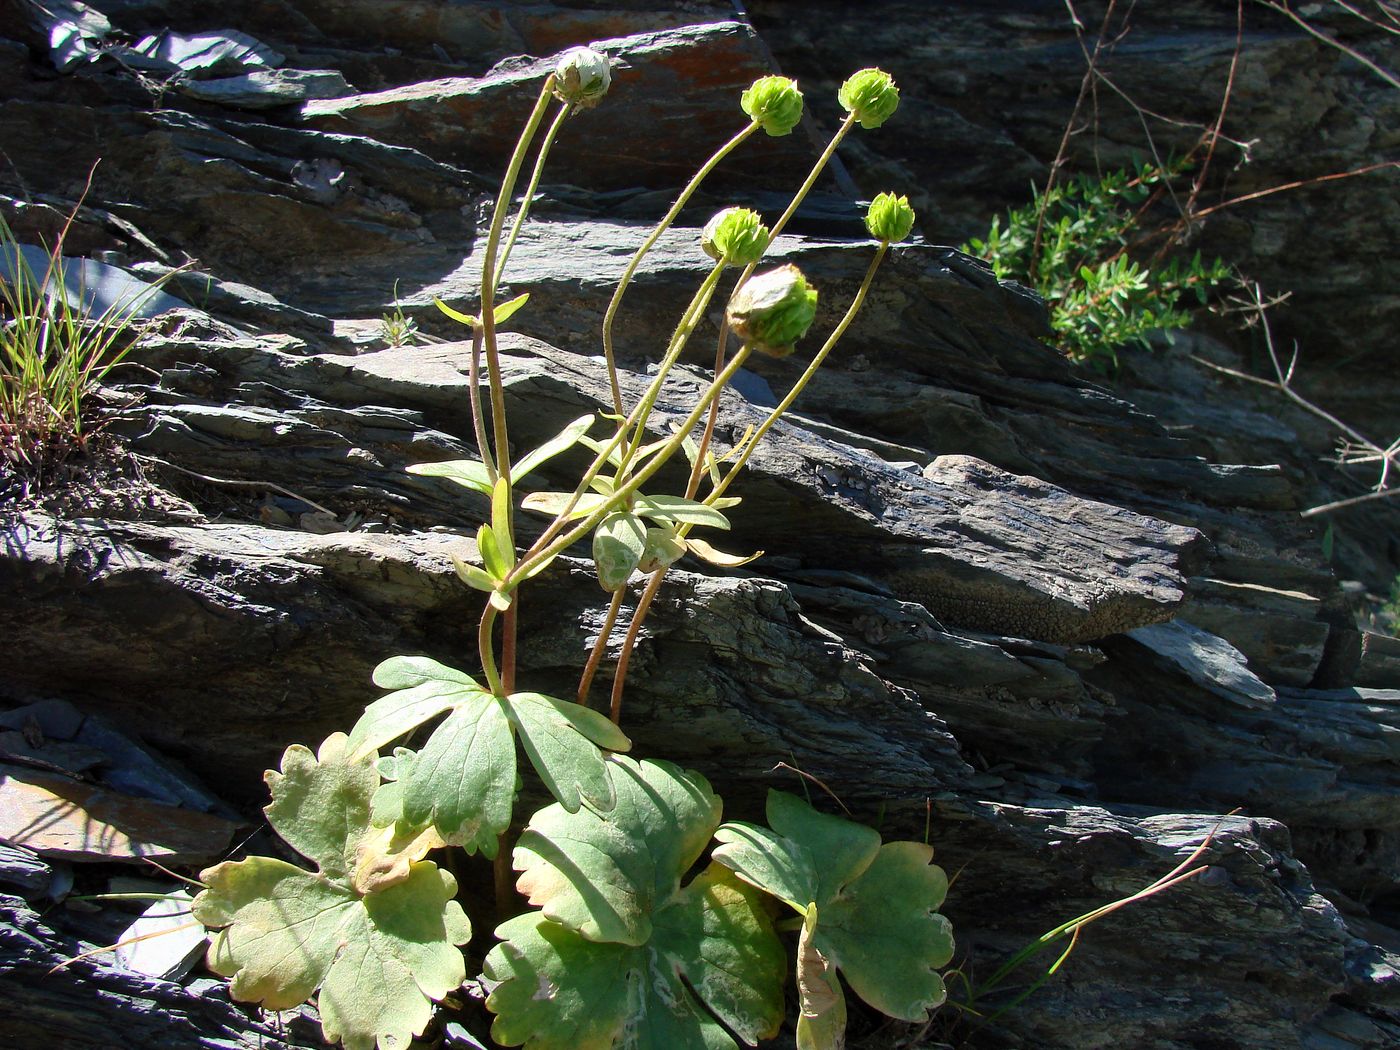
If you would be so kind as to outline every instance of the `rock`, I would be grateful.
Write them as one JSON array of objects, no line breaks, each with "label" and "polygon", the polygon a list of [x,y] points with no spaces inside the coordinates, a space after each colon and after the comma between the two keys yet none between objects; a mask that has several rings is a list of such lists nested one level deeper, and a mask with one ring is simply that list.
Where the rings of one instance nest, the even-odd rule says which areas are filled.
[{"label": "rock", "polygon": [[107,860],[135,862],[148,858],[179,864],[203,864],[220,856],[231,843],[235,825],[220,818],[111,793],[63,776],[8,765],[0,767],[0,839],[45,857],[84,861]]},{"label": "rock", "polygon": [[1176,621],[1139,628],[1126,632],[1127,636],[1145,648],[1153,658],[1161,660],[1174,671],[1184,674],[1191,682],[1232,703],[1251,708],[1270,707],[1277,699],[1275,691],[1248,670],[1243,654],[1224,640],[1185,621]]},{"label": "rock", "polygon": [[117,1031],[123,1044],[158,1050],[231,1050],[278,1050],[323,1048],[319,1027],[304,1008],[264,1019],[228,1001],[226,982],[202,979],[186,987],[169,981],[150,978],[110,963],[101,955],[71,961],[97,946],[111,943],[109,930],[100,930],[97,941],[58,930],[56,925],[74,925],[74,916],[39,915],[18,897],[0,896],[0,976],[6,989],[7,1007],[0,1029],[8,1040],[24,1042],[61,1038],[65,1050],[108,1050]]},{"label": "rock", "polygon": [[275,70],[258,70],[237,76],[208,80],[193,80],[179,85],[182,92],[200,101],[249,110],[263,110],[315,100],[340,98],[353,94],[354,90],[339,71],[279,69]]},{"label": "rock", "polygon": [[[634,187],[640,183],[681,182],[746,123],[736,101],[741,91],[769,70],[769,62],[749,25],[739,22],[717,22],[594,41],[593,46],[618,60],[606,111],[584,114],[564,128],[550,161],[564,181],[600,189]],[[304,105],[301,112],[309,125],[325,131],[352,131],[413,148],[450,163],[496,171],[503,170],[538,91],[539,76],[553,68],[553,57],[511,64],[478,77],[452,77]],[[728,163],[719,178],[739,179],[748,187],[785,185],[800,177],[811,153],[801,138],[767,139],[760,135],[752,144],[742,171]]]},{"label": "rock", "polygon": [[32,850],[6,845],[0,845],[0,883],[12,890],[17,890],[25,899],[40,899],[48,893],[52,882],[53,867]]},{"label": "rock", "polygon": [[123,61],[140,68],[167,73],[179,72],[201,79],[268,70],[281,65],[286,56],[244,33],[234,30],[187,34],[167,30],[144,37],[122,53]]},{"label": "rock", "polygon": [[168,891],[168,899],[155,902],[145,909],[140,918],[125,928],[119,941],[115,954],[119,962],[129,970],[162,980],[178,980],[188,973],[207,946],[209,938],[203,926],[192,918],[190,907],[192,896],[182,888]]}]

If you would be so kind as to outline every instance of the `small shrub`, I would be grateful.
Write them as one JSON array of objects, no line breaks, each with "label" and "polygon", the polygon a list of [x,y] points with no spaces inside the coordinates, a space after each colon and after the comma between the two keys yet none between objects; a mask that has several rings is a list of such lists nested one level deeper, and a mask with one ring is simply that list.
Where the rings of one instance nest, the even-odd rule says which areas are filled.
[{"label": "small shrub", "polygon": [[1209,292],[1231,277],[1232,269],[1219,259],[1207,264],[1199,254],[1160,261],[1161,252],[1144,262],[1138,255],[1153,236],[1144,228],[1151,205],[1166,190],[1181,168],[1142,165],[1133,172],[1115,171],[1098,178],[1082,176],[1036,191],[1030,204],[1008,210],[1005,223],[994,217],[986,238],[972,240],[962,249],[990,261],[998,278],[1020,281],[1035,289],[1047,303],[1058,346],[1074,360],[1104,370],[1116,366],[1118,349],[1132,342],[1147,348],[1150,332],[1186,327],[1192,315],[1182,304],[1186,296],[1205,306]]}]

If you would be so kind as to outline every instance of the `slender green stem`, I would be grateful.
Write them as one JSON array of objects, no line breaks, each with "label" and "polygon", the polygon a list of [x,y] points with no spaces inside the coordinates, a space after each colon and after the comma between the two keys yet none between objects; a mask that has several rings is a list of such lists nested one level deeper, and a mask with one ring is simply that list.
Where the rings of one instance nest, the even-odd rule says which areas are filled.
[{"label": "slender green stem", "polygon": [[489,689],[495,696],[503,696],[507,695],[497,669],[494,652],[493,628],[497,613],[496,607],[488,602],[481,618],[478,634],[478,645],[483,671]]},{"label": "slender green stem", "polygon": [[640,263],[659,238],[672,223],[704,179],[724,158],[758,129],[759,124],[752,122],[718,149],[712,157],[699,169],[649,236],[634,254],[617,285],[604,317],[602,334],[604,353],[610,381],[616,415],[623,415],[622,397],[616,370],[612,332],[615,318],[626,290]]},{"label": "slender green stem", "polygon": [[484,253],[481,284],[481,324],[490,385],[496,461],[498,474],[508,480],[510,476],[509,450],[503,386],[497,349],[494,313],[494,300],[497,254],[504,221],[512,199],[515,185],[530,143],[539,127],[550,102],[555,79],[552,74],[546,78],[531,115],[516,145],[498,193]]},{"label": "slender green stem", "polygon": [[790,407],[816,373],[827,356],[849,327],[863,305],[875,274],[889,247],[888,242],[882,242],[870,264],[860,287],[848,310],[804,372],[780,404],[771,411],[747,445],[744,451],[716,486],[705,502],[711,503],[722,495],[745,465],[762,438]]},{"label": "slender green stem", "polygon": [[527,578],[537,569],[585,536],[609,513],[622,505],[668,462],[712,403],[721,393],[752,351],[752,344],[745,343],[721,373],[715,377],[710,386],[665,446],[656,453],[638,473],[615,491],[606,502],[591,513],[576,526],[541,549],[528,554],[512,569],[505,582],[509,584]]},{"label": "slender green stem", "polygon": [[478,445],[478,450],[490,481],[493,486],[497,477],[494,459],[491,453],[490,444],[486,430],[480,388],[480,364],[482,349],[482,329],[480,325],[472,325],[472,347],[469,368],[469,397],[474,431]]},{"label": "slender green stem", "polygon": [[[527,558],[539,552],[562,530],[579,501],[588,490],[592,482],[607,465],[609,457],[635,429],[640,434],[640,421],[655,403],[663,382],[684,348],[712,293],[722,267],[717,265],[710,275],[693,296],[672,336],[667,352],[639,403],[609,441],[597,454],[593,462],[585,473],[565,506],[527,552]],[[630,457],[630,452],[624,459],[624,466]]]},{"label": "slender green stem", "polygon": [[564,122],[573,113],[573,103],[564,103],[544,136],[530,180],[499,261],[495,273],[494,287],[498,287],[501,281],[513,247],[529,213],[547,158],[559,130]]},{"label": "slender green stem", "polygon": [[[612,700],[612,719],[616,724],[620,717],[621,698],[631,653],[653,596],[658,590],[667,570],[663,567],[654,573],[634,613],[625,638],[614,680]],[[770,229],[768,245],[772,245],[794,215],[837,149],[857,120],[852,113],[843,121],[782,214]],[[703,475],[705,458],[718,420],[719,398],[714,398],[687,486],[685,498],[693,498]],[[865,295],[876,266],[888,245],[882,245],[851,310],[799,384],[804,385],[849,324]],[[715,374],[719,375],[724,369],[727,328],[722,326],[717,345]],[[745,267],[735,285],[735,292],[742,288],[758,266],[756,261]],[[750,442],[744,458],[775,420],[774,416]],[[677,530],[680,537],[688,534],[691,526],[682,526]],[[787,405],[800,393],[800,385],[790,396]],[[717,498],[723,490],[720,486],[710,499]],[[640,443],[641,433],[639,428],[634,448]]]},{"label": "slender green stem", "polygon": [[627,425],[632,433],[618,473],[620,479],[643,442],[646,422],[658,398],[666,376],[679,358],[705,311],[726,266],[723,260],[715,265],[698,290],[674,332],[666,354],[642,400],[632,413]]}]

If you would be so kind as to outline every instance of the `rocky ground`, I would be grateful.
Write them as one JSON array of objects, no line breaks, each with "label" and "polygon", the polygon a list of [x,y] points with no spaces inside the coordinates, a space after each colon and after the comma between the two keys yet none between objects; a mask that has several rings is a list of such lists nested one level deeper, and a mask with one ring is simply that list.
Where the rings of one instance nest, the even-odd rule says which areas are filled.
[{"label": "rocky ground", "polygon": [[[55,961],[116,939],[130,917],[57,904],[153,846],[195,868],[253,831],[263,771],[287,745],[346,728],[373,696],[369,669],[394,652],[460,662],[473,643],[477,598],[458,583],[448,557],[485,512],[484,501],[403,466],[473,454],[466,390],[469,350],[430,299],[474,309],[481,212],[551,52],[593,38],[624,63],[607,105],[570,123],[506,283],[532,300],[502,350],[514,438],[526,448],[608,398],[595,335],[613,281],[686,172],[741,126],[737,92],[779,62],[804,76],[814,126],[730,161],[642,267],[618,327],[626,390],[635,392],[706,263],[696,229],[720,203],[750,203],[773,213],[828,131],[838,18],[756,2],[752,27],[728,4],[224,3],[214,12],[159,0],[101,0],[77,36],[122,47],[100,59],[49,52],[47,34],[8,28],[0,42],[0,209],[23,237],[55,231],[100,159],[68,244],[112,280],[151,279],[193,258],[163,289],[180,302],[105,395],[122,453],[113,472],[55,497],[12,499],[2,513],[0,698],[17,709],[1,738],[0,969],[8,1040],[62,1037],[78,1046],[262,1047],[318,1045],[315,1025],[243,1012],[208,978],[150,976],[101,954],[48,975]],[[866,21],[850,30],[907,88],[897,120],[857,144],[775,248],[822,289],[820,328],[834,324],[870,259],[851,196],[893,187],[918,198],[929,238],[895,250],[841,351],[751,463],[729,547],[769,553],[747,569],[719,574],[685,563],[662,592],[635,661],[626,723],[641,755],[664,755],[703,770],[740,818],[795,765],[822,779],[888,835],[931,836],[940,863],[958,876],[946,907],[971,979],[1049,927],[1153,882],[1216,830],[1204,876],[1095,925],[1059,977],[1014,1011],[982,1023],[946,1010],[928,1032],[856,1027],[862,1045],[1072,1048],[1394,1047],[1400,1034],[1400,644],[1360,631],[1305,508],[1326,481],[1305,445],[1320,428],[1208,376],[1188,352],[1239,365],[1230,348],[1203,335],[1130,365],[1117,385],[1087,377],[1047,347],[1040,303],[937,239],[971,232],[984,167],[1019,183],[1043,152],[1033,136],[1008,144],[990,121],[932,159],[958,96],[998,113],[985,44],[974,62],[970,5],[948,4],[938,20],[892,13],[888,23],[921,33],[921,66]],[[544,690],[570,690],[607,605],[581,561],[537,581],[522,608],[522,673]],[[1013,4],[996,17],[1051,84],[1072,56],[1047,5]],[[724,403],[723,448],[799,373],[802,354],[754,366]],[[142,48],[145,34],[232,26],[250,36],[208,69],[150,67],[180,41]],[[38,832],[26,811],[59,796],[113,834],[94,849]],[[662,433],[705,376],[699,353],[663,395],[653,425]],[[379,318],[397,302],[425,331],[416,345],[386,347]],[[472,1046],[484,1018],[468,997],[443,1045]],[[1382,293],[1375,314],[1349,309],[1347,339],[1362,342],[1389,316]],[[1351,565],[1381,576],[1397,555],[1351,543]],[[1309,45],[1281,29],[1257,30],[1284,60]],[[194,769],[223,803],[150,751]],[[1382,253],[1368,232],[1352,248],[1362,262]],[[568,458],[541,471],[543,482],[567,483]]]}]

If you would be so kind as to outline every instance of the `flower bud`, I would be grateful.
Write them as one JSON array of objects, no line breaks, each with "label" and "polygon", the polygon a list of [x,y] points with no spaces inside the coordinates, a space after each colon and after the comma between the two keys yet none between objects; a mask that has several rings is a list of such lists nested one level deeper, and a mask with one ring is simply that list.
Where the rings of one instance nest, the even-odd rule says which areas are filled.
[{"label": "flower bud", "polygon": [[915,214],[906,196],[902,195],[897,197],[891,193],[881,193],[875,197],[869,206],[865,220],[866,227],[873,237],[887,243],[895,243],[907,238],[912,228],[915,218]]},{"label": "flower bud", "polygon": [[803,110],[803,97],[794,80],[780,76],[766,76],[755,81],[741,96],[741,106],[744,112],[764,129],[769,136],[777,137],[789,134],[800,120]]},{"label": "flower bud", "polygon": [[581,109],[593,108],[608,91],[611,81],[610,61],[606,55],[589,47],[574,47],[562,53],[556,62],[554,96]]},{"label": "flower bud", "polygon": [[795,342],[807,332],[814,319],[818,295],[795,266],[789,264],[755,276],[733,294],[726,310],[726,319],[735,332],[761,352],[780,357],[791,353]]},{"label": "flower bud", "polygon": [[854,114],[863,128],[872,129],[880,127],[895,111],[899,102],[899,92],[891,76],[878,68],[868,68],[856,72],[843,83],[838,93],[838,99],[843,108]]},{"label": "flower bud", "polygon": [[701,237],[702,248],[711,259],[731,265],[746,266],[759,260],[768,244],[770,230],[761,221],[761,217],[750,209],[731,207],[716,213],[704,227]]}]

